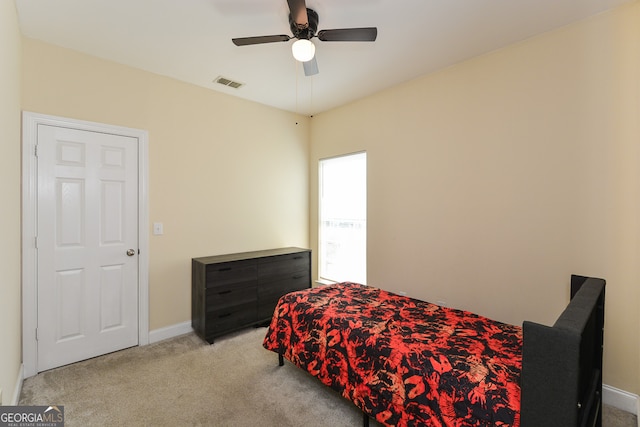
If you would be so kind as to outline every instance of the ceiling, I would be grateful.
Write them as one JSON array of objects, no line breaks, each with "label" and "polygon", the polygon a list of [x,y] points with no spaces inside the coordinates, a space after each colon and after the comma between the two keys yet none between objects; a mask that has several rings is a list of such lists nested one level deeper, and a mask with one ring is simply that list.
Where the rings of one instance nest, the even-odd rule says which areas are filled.
[{"label": "ceiling", "polygon": [[[376,42],[322,42],[314,38],[319,74],[306,78],[301,65],[293,59],[290,46],[294,41],[237,47],[230,41],[233,37],[290,34],[287,0],[15,0],[23,36],[40,40],[281,109],[307,115],[317,114],[425,74],[588,17],[632,0],[307,0],[307,6],[319,14],[318,30],[327,29],[376,26],[379,30]],[[240,89],[234,89],[214,82],[219,75],[244,84]]]}]

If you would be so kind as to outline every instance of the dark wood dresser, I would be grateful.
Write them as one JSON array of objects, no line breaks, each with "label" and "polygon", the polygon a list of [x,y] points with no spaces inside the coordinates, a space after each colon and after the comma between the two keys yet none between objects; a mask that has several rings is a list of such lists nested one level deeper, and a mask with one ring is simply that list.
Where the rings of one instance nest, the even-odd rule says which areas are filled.
[{"label": "dark wood dresser", "polygon": [[235,330],[269,321],[280,297],[289,292],[311,287],[311,250],[289,247],[276,249],[196,258],[192,258],[192,327],[198,335],[209,343],[213,343],[214,338]]}]

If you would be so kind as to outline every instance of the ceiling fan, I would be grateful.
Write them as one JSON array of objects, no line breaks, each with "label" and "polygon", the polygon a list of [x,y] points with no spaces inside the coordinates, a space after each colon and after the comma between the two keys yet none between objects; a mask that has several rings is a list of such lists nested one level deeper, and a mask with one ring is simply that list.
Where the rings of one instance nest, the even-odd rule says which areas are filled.
[{"label": "ceiling fan", "polygon": [[277,42],[286,42],[294,38],[298,40],[291,45],[294,58],[303,63],[305,75],[310,76],[318,73],[318,68],[315,56],[315,47],[311,41],[312,37],[316,37],[321,41],[360,41],[371,42],[377,39],[377,27],[320,30],[316,35],[318,23],[318,14],[313,10],[306,7],[305,0],[287,0],[290,12],[289,19],[290,27],[293,37],[286,35],[273,35],[235,38],[231,39],[236,46],[241,46]]}]

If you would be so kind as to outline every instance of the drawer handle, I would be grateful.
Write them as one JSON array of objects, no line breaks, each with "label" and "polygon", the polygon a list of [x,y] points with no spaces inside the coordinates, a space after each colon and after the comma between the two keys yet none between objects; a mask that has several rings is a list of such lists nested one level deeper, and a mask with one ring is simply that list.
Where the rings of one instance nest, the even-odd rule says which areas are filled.
[{"label": "drawer handle", "polygon": [[232,269],[231,267],[227,267],[223,268],[219,268],[218,271],[228,271]]},{"label": "drawer handle", "polygon": [[304,257],[300,256],[296,256],[292,259],[301,259]]},{"label": "drawer handle", "polygon": [[231,315],[231,313],[224,313],[226,314],[222,314],[218,316],[218,318],[222,318],[227,317]]},{"label": "drawer handle", "polygon": [[306,277],[303,275],[296,275],[291,278],[295,279],[300,279]]},{"label": "drawer handle", "polygon": [[226,291],[221,291],[217,293],[220,295],[227,294],[233,292],[230,290],[224,290]]}]

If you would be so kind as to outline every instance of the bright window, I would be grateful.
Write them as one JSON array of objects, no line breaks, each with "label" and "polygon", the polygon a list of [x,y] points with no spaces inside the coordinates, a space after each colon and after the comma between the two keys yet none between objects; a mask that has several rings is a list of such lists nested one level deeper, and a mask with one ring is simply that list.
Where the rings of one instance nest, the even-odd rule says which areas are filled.
[{"label": "bright window", "polygon": [[366,181],[366,152],[320,160],[319,167],[319,183],[320,205],[319,220],[320,224],[319,235],[319,278],[334,281],[349,281],[366,284],[366,236],[367,222],[366,196],[367,190]]}]

